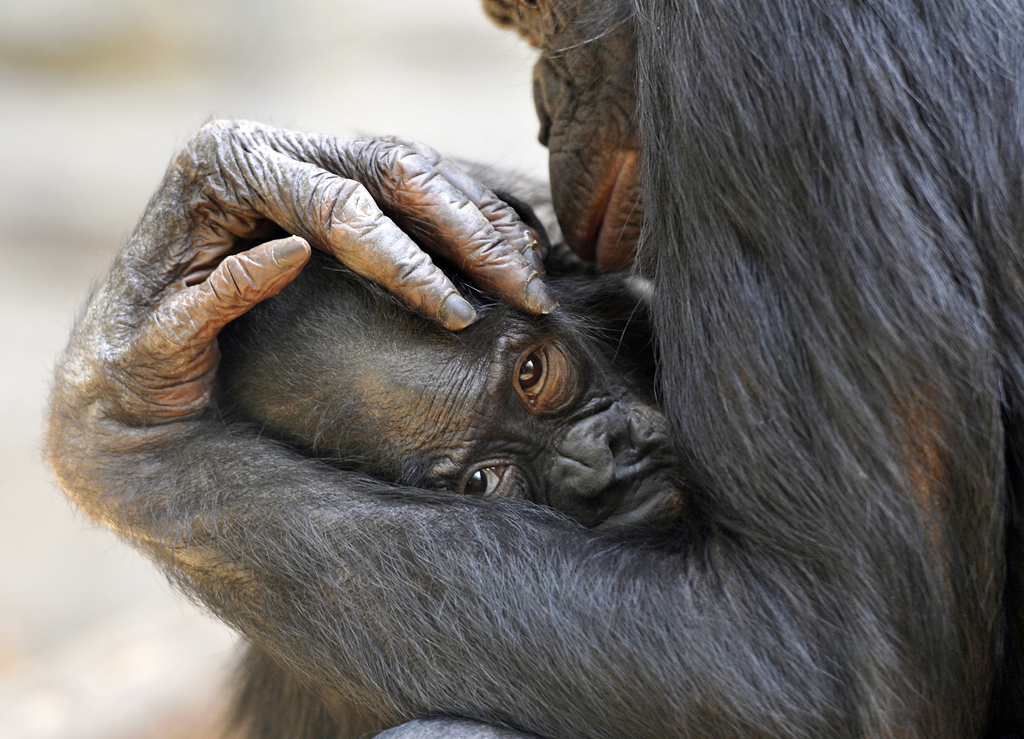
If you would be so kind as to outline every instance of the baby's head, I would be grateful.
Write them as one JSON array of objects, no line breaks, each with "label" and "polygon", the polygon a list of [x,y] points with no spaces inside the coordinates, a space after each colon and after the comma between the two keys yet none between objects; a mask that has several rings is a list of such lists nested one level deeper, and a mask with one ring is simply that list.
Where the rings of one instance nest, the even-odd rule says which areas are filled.
[{"label": "baby's head", "polygon": [[549,316],[529,316],[476,295],[479,320],[462,332],[450,333],[409,312],[389,295],[318,255],[292,285],[226,329],[222,336],[221,399],[268,432],[315,455],[396,483],[488,497],[524,499],[549,505],[589,526],[675,516],[680,508],[679,486],[673,475],[666,420],[653,401],[653,360],[641,308],[623,278],[584,279],[551,284],[563,308]]}]

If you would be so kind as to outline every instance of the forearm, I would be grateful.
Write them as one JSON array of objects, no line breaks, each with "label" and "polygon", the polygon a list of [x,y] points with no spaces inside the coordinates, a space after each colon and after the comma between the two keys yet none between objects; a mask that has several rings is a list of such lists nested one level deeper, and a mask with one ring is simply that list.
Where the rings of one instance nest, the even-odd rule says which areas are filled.
[{"label": "forearm", "polygon": [[84,456],[72,493],[91,512],[152,553],[184,588],[264,649],[315,684],[352,694],[394,720],[441,713],[502,721],[551,736],[664,736],[667,729],[700,736],[723,711],[736,717],[735,735],[786,711],[790,703],[800,704],[823,730],[838,687],[821,668],[834,635],[824,633],[814,610],[797,612],[757,579],[758,573],[735,566],[741,555],[719,542],[697,542],[685,552],[672,554],[625,545],[617,547],[547,511],[532,506],[477,504],[453,496],[436,505],[419,490],[407,494],[312,462],[242,430],[204,422],[130,432],[121,440],[82,426],[73,431],[93,439],[78,454]]}]

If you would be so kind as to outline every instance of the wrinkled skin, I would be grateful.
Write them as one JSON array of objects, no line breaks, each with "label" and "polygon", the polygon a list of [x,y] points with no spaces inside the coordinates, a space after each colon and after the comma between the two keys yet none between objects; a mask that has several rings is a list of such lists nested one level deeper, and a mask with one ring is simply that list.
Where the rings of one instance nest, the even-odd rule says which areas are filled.
[{"label": "wrinkled skin", "polygon": [[[701,504],[697,515],[670,532],[632,537],[592,531],[527,502],[447,496],[444,501],[313,460],[253,433],[230,432],[207,407],[219,327],[293,278],[306,256],[304,241],[271,242],[220,262],[204,282],[182,287],[181,275],[246,244],[232,236],[209,258],[202,249],[208,223],[272,221],[347,259],[452,329],[472,318],[437,276],[411,280],[425,259],[390,229],[359,229],[335,248],[321,208],[298,207],[323,176],[302,166],[252,167],[264,150],[244,145],[250,126],[206,128],[178,161],[79,324],[57,371],[48,445],[58,480],[84,510],[154,556],[184,589],[246,635],[324,718],[308,737],[338,735],[329,707],[340,693],[386,724],[443,715],[477,722],[406,724],[386,737],[508,736],[508,729],[545,737],[1013,737],[1024,723],[1020,409],[1024,407],[1023,10],[1015,3],[810,2],[738,3],[588,0],[492,0],[487,6],[542,49],[540,113],[551,121],[552,183],[561,224],[571,243],[608,267],[625,263],[634,247],[612,227],[643,201],[643,228],[636,258],[653,283],[660,394],[677,459]],[[483,228],[491,200],[452,210],[460,195],[449,193],[408,222],[433,232],[421,241],[431,254],[466,268],[484,287],[534,313],[548,312],[521,229]],[[400,184],[408,174],[386,159],[354,167],[330,154],[346,145],[261,129],[289,144],[286,156],[361,182],[397,224],[408,201],[374,185],[381,170]],[[474,255],[482,242],[503,258],[500,280]],[[636,90],[622,89],[624,71],[601,62],[634,58]],[[633,199],[628,155],[638,144],[641,198]],[[369,211],[328,208],[341,220],[378,217]],[[274,736],[270,721],[252,721],[249,736]],[[295,718],[299,709],[287,704],[263,716]],[[207,150],[232,154],[203,168]]]},{"label": "wrinkled skin", "polygon": [[[330,257],[315,258],[282,294],[263,303],[222,332],[218,409],[227,417],[257,424],[262,434],[276,437],[320,459],[335,459],[350,469],[413,487],[544,503],[589,526],[605,528],[645,523],[663,525],[678,520],[683,504],[681,489],[671,476],[671,455],[664,416],[653,403],[653,359],[643,310],[623,280],[574,278],[553,285],[563,309],[548,317],[530,317],[501,304],[485,304],[485,315],[471,327],[454,334],[425,322],[330,263]],[[602,307],[605,317],[586,318]]]},{"label": "wrinkled skin", "polygon": [[[598,30],[584,22],[585,4],[541,2],[526,5],[500,0],[488,0],[483,7],[497,24],[514,29],[543,53],[534,69],[534,97],[540,124],[539,141],[548,147],[553,201],[566,241],[584,258],[595,260],[603,272],[626,269],[633,259],[643,217],[639,178],[639,160],[634,81],[635,44],[625,22]],[[588,42],[589,33],[601,35],[600,43]]]}]

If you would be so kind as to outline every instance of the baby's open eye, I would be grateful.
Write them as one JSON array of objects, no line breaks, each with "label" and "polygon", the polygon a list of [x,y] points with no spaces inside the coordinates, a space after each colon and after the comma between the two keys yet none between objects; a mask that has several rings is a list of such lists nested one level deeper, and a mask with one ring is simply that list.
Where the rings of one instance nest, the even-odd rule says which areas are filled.
[{"label": "baby's open eye", "polygon": [[460,492],[467,494],[489,497],[500,496],[508,493],[513,474],[509,464],[491,464],[490,465],[478,467],[466,476],[461,486]]},{"label": "baby's open eye", "polygon": [[531,352],[523,361],[519,368],[518,379],[518,383],[523,392],[529,394],[536,394],[542,385],[545,373],[545,364],[541,356],[536,352]]},{"label": "baby's open eye", "polygon": [[555,343],[549,342],[536,346],[524,352],[516,367],[514,378],[515,390],[529,409],[535,413],[542,414],[563,410],[574,398],[576,393],[576,377],[569,359],[563,349]]}]

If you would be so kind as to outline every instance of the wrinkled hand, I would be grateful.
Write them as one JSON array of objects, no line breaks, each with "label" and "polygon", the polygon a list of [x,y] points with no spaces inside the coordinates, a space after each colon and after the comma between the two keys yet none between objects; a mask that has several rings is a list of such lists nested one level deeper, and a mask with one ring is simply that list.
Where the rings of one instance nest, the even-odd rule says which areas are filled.
[{"label": "wrinkled hand", "polygon": [[[548,313],[556,306],[539,276],[543,270],[538,241],[510,207],[431,148],[400,138],[344,139],[287,132],[248,122],[213,122],[202,129],[178,155],[135,233],[122,251],[103,293],[91,305],[78,340],[97,344],[79,359],[109,379],[101,396],[124,421],[146,425],[190,415],[206,406],[218,360],[216,335],[224,325],[285,286],[309,259],[309,245],[334,254],[344,265],[388,289],[416,311],[454,331],[470,325],[476,313],[426,252],[446,259],[485,290],[530,313]],[[297,236],[254,246],[284,231]]]}]

